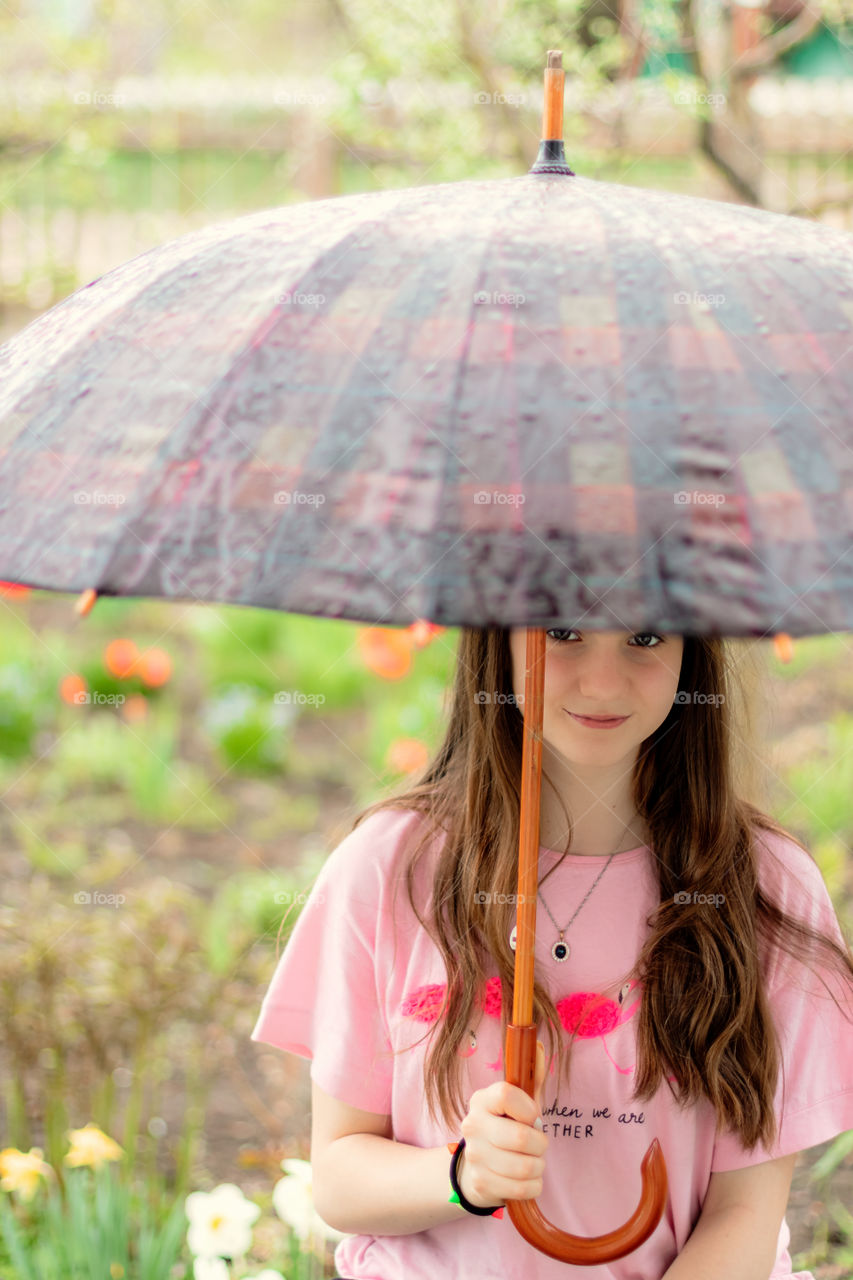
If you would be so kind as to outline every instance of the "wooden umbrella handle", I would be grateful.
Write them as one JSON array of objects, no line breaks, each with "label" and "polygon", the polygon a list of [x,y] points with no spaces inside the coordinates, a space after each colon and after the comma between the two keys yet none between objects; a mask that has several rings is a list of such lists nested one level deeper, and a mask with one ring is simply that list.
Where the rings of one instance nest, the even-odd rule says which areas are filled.
[{"label": "wooden umbrella handle", "polygon": [[[542,629],[527,628],[519,860],[512,1022],[507,1026],[505,1079],[534,1097],[537,1028],[532,1021],[536,908],[538,883],[539,817],[544,689],[545,633]],[[666,1203],[668,1187],[666,1166],[660,1144],[655,1137],[641,1163],[642,1192],[636,1210],[621,1227],[597,1237],[582,1237],[560,1230],[544,1217],[535,1200],[506,1202],[511,1221],[522,1236],[541,1251],[557,1259],[577,1265],[594,1265],[616,1259],[638,1248],[656,1228]]]}]

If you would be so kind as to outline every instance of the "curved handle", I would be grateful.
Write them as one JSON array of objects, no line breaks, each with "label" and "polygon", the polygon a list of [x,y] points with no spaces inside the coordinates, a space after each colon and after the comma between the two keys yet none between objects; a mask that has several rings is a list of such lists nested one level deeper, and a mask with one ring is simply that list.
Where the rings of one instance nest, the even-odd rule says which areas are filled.
[{"label": "curved handle", "polygon": [[[535,1200],[508,1201],[506,1206],[511,1220],[518,1231],[532,1245],[555,1259],[578,1265],[596,1265],[621,1257],[637,1248],[652,1234],[659,1222],[667,1199],[668,1181],[666,1166],[659,1140],[654,1138],[641,1163],[642,1190],[638,1205],[631,1217],[620,1227],[596,1237],[583,1237],[560,1230],[543,1215]],[[508,1024],[506,1044],[506,1080],[522,1088],[533,1097],[537,1030],[535,1024],[521,1025]]]}]

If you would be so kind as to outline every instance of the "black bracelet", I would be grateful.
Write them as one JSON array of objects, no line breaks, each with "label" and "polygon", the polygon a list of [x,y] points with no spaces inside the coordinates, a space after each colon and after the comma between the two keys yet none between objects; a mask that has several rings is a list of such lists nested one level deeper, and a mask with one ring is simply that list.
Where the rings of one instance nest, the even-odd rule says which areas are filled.
[{"label": "black bracelet", "polygon": [[495,1214],[498,1209],[502,1209],[505,1206],[480,1207],[474,1205],[466,1199],[460,1188],[457,1178],[457,1167],[459,1159],[465,1147],[465,1141],[464,1136],[457,1145],[451,1159],[449,1176],[452,1189],[458,1199],[459,1205],[468,1212],[480,1216],[490,1216]]}]

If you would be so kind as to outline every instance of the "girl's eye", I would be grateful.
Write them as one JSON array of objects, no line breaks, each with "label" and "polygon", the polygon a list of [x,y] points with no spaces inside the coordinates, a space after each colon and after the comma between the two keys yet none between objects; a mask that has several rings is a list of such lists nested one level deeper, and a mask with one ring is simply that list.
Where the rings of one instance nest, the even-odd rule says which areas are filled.
[{"label": "girl's eye", "polygon": [[[663,638],[655,633],[637,633],[630,639],[651,640],[659,642],[654,644],[641,644],[635,647],[650,648],[657,647],[665,642]],[[573,629],[566,630],[554,629],[550,629],[546,633],[549,637],[553,637],[558,643],[564,643],[567,636],[574,634],[581,634]]]}]

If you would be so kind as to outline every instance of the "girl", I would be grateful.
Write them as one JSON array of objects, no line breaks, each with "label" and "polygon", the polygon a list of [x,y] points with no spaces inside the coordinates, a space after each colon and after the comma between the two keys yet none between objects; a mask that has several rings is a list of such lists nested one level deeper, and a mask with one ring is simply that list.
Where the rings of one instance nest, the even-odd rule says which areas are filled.
[{"label": "girl", "polygon": [[[503,1051],[513,983],[526,630],[462,629],[445,742],[414,786],[365,810],[324,865],[276,968],[251,1038],[311,1059],[313,1184],[317,1212],[342,1233],[334,1258],[340,1276],[360,1280],[549,1280],[576,1274],[595,1280],[761,1280],[793,1275],[784,1214],[797,1152],[853,1127],[853,957],[817,866],[807,849],[741,794],[738,758],[747,745],[730,700],[738,678],[735,649],[723,638],[550,629],[546,649],[534,1020],[541,1031],[534,1099],[504,1080]],[[659,1225],[639,1250],[606,1265],[574,1267],[528,1245],[499,1206],[535,1196],[544,1215],[564,1231],[591,1237],[622,1225],[640,1198],[640,1162],[654,1136],[660,1140],[669,1175],[668,1201]],[[455,1168],[459,1196],[450,1191],[450,1149],[466,1139]]]}]

